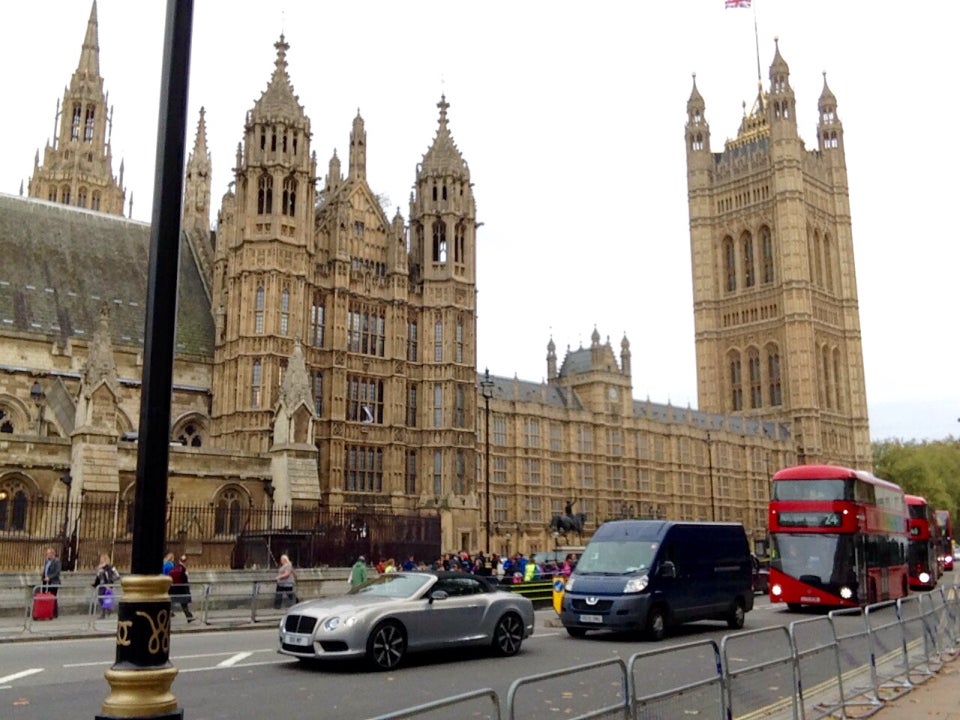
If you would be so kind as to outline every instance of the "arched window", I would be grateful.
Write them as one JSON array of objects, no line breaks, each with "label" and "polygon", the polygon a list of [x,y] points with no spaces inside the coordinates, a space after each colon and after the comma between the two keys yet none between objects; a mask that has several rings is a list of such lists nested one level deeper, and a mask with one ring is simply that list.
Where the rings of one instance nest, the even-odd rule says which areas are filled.
[{"label": "arched window", "polygon": [[465,224],[462,222],[458,222],[455,229],[455,236],[454,259],[455,263],[461,264],[465,262],[466,258],[465,253]]},{"label": "arched window", "polygon": [[91,107],[87,107],[85,115],[84,142],[90,142],[93,140],[94,130],[95,108]]},{"label": "arched window", "polygon": [[180,424],[178,428],[174,430],[173,437],[182,445],[188,447],[202,447],[203,445],[205,430],[202,424],[196,420],[189,420]]},{"label": "arched window", "polygon": [[750,389],[750,408],[755,409],[762,407],[762,391],[761,368],[759,351],[755,348],[748,349],[748,362]]},{"label": "arched window", "polygon": [[735,291],[737,287],[736,270],[736,254],[733,239],[728,236],[723,240],[724,267],[724,271],[726,282],[725,286],[727,292],[731,292]]},{"label": "arched window", "polygon": [[819,233],[815,231],[813,241],[813,266],[812,270],[813,274],[812,281],[818,286],[823,287],[823,272],[821,250],[821,243]]},{"label": "arched window", "polygon": [[447,255],[446,238],[446,224],[443,220],[438,220],[433,223],[432,229],[433,235],[433,253],[432,258],[434,262],[445,263]]},{"label": "arched window", "polygon": [[772,406],[780,406],[782,403],[782,385],[779,353],[775,346],[771,346],[767,351],[768,369],[769,397],[769,404]]},{"label": "arched window", "polygon": [[25,484],[21,480],[13,479],[0,483],[0,532],[28,531],[28,512],[30,504],[30,498]]},{"label": "arched window", "polygon": [[215,520],[214,533],[219,536],[239,534],[243,527],[245,511],[249,506],[248,496],[238,487],[227,487],[219,492],[214,502],[215,508]]},{"label": "arched window", "polygon": [[295,215],[295,208],[297,185],[296,180],[292,178],[286,178],[283,183],[282,198],[282,214],[287,215],[291,217]]},{"label": "arched window", "polygon": [[841,354],[839,348],[834,348],[832,353],[833,357],[833,374],[835,395],[834,404],[837,411],[841,413],[843,409],[842,394],[842,389],[845,385],[841,381],[841,371],[842,367],[841,360]]},{"label": "arched window", "polygon": [[252,365],[251,380],[251,405],[254,409],[260,407],[262,386],[262,366],[260,360],[255,360]]},{"label": "arched window", "polygon": [[272,214],[272,188],[273,182],[270,176],[265,175],[259,178],[258,184],[257,207],[257,212],[259,215]]},{"label": "arched window", "polygon": [[825,283],[826,287],[829,291],[833,291],[833,279],[832,256],[831,243],[829,235],[824,235],[823,242],[823,259],[825,274]]},{"label": "arched window", "polygon": [[14,428],[12,416],[10,414],[4,407],[0,407],[0,433],[14,433]]},{"label": "arched window", "polygon": [[264,331],[264,319],[265,297],[265,289],[261,286],[257,288],[255,299],[255,325],[254,332],[261,335]]},{"label": "arched window", "polygon": [[78,140],[79,136],[81,117],[81,107],[79,103],[75,103],[73,107],[71,130],[71,140]]},{"label": "arched window", "polygon": [[92,193],[91,204],[91,209],[96,211],[100,210],[101,201],[101,197],[99,191],[95,191]]},{"label": "arched window", "polygon": [[744,287],[753,287],[755,283],[754,254],[752,235],[746,232],[742,237],[742,255],[744,278]]},{"label": "arched window", "polygon": [[832,377],[830,360],[828,347],[824,346],[821,350],[821,359],[822,387],[821,396],[826,408],[831,409],[833,408],[835,378]]},{"label": "arched window", "polygon": [[762,281],[765,285],[774,282],[774,260],[771,234],[769,228],[763,227],[760,231],[762,260],[763,272]]},{"label": "arched window", "polygon": [[283,289],[281,296],[280,319],[280,334],[284,335],[288,334],[289,320],[290,294],[288,289]]},{"label": "arched window", "polygon": [[71,200],[71,193],[69,185],[63,185],[61,189],[61,203],[69,205]]},{"label": "arched window", "polygon": [[736,351],[732,351],[729,356],[730,387],[731,389],[731,406],[733,411],[739,411],[743,409],[743,399],[742,370],[740,353]]},{"label": "arched window", "polygon": [[77,206],[81,208],[85,208],[87,204],[87,188],[81,187],[78,191]]}]

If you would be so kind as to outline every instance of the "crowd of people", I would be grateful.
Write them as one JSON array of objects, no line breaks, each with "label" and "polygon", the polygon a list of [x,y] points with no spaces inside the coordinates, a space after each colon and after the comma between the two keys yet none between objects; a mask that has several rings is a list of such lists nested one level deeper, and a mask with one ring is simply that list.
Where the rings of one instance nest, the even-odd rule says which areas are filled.
[{"label": "crowd of people", "polygon": [[[495,553],[488,556],[481,551],[472,556],[466,550],[459,553],[444,553],[431,562],[417,559],[412,555],[399,564],[394,558],[382,559],[372,567],[379,574],[397,571],[452,571],[472,573],[481,576],[496,577],[498,581],[519,583],[542,579],[548,579],[558,576],[568,577],[576,566],[577,556],[573,553],[567,554],[563,562],[549,562],[539,563],[533,558],[518,552],[506,557]],[[352,570],[350,585],[355,585],[366,579],[366,558],[361,555]],[[363,568],[362,574],[357,567]]]}]

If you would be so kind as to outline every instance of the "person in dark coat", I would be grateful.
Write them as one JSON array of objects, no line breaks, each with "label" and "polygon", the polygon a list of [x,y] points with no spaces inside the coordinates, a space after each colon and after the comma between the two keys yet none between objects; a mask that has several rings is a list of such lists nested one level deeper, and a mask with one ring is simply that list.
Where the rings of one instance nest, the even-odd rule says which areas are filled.
[{"label": "person in dark coat", "polygon": [[[186,567],[187,555],[181,555],[179,561],[175,563],[169,574],[171,578],[172,582],[169,592],[171,599],[171,603],[175,603],[179,604],[189,623],[193,622],[196,618],[189,608],[189,605],[192,600],[188,575]],[[174,614],[171,610],[171,616]]]},{"label": "person in dark coat", "polygon": [[[55,548],[47,547],[45,559],[42,572],[42,591],[52,593],[55,597],[61,584],[61,562],[56,553]],[[54,599],[54,617],[58,617],[58,604],[56,599]]]}]

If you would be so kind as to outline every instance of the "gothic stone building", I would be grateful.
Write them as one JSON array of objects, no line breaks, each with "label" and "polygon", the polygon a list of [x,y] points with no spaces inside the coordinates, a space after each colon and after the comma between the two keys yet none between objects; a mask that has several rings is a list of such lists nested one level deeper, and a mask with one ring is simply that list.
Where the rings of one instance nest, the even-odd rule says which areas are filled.
[{"label": "gothic stone building", "polygon": [[[447,102],[441,97],[437,133],[417,167],[407,218],[386,215],[366,177],[366,128],[359,112],[350,126],[346,173],[336,152],[319,178],[309,118],[293,90],[281,36],[272,77],[246,116],[231,186],[223,197],[211,232],[210,158],[202,110],[185,177],[169,477],[170,501],[215,509],[219,519],[245,507],[284,521],[319,508],[440,519],[440,550],[534,551],[562,542],[549,523],[570,504],[586,517],[585,536],[606,519],[626,516],[742,521],[762,550],[770,472],[803,458],[865,465],[869,455],[840,126],[828,90],[823,95],[820,152],[804,153],[793,122],[792,98],[779,52],[771,69],[771,86],[723,154],[709,153],[709,131],[696,87],[689,102],[688,142],[700,410],[633,399],[630,342],[622,337],[618,354],[594,329],[588,348],[568,349],[560,362],[552,338],[547,345],[545,382],[478,374],[476,364],[476,208],[468,165],[450,134]],[[57,139],[36,164],[27,197],[0,196],[0,543],[0,566],[37,565],[42,548],[10,552],[5,537],[39,538],[45,508],[65,507],[64,532],[94,499],[127,507],[134,495],[149,226],[121,217],[126,193],[112,171],[94,3],[76,72],[63,100]],[[201,565],[227,565],[230,555],[197,545]],[[81,550],[80,566],[93,565],[95,554]]]}]

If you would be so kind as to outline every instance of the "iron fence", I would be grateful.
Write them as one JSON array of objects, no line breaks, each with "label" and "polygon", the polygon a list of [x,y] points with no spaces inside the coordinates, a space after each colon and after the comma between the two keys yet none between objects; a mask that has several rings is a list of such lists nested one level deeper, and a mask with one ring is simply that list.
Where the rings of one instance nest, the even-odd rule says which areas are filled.
[{"label": "iron fence", "polygon": [[[166,511],[166,544],[171,552],[190,554],[193,567],[222,568],[275,567],[280,554],[286,552],[297,567],[351,565],[361,553],[371,560],[393,558],[398,560],[411,556],[429,561],[441,554],[440,518],[433,516],[352,510],[256,508],[235,503],[201,505],[170,502]],[[116,567],[129,567],[133,528],[133,502],[84,497],[80,502],[59,498],[31,503],[10,527],[0,527],[0,571],[32,571],[42,566],[45,548],[52,547],[59,550],[64,570],[89,570],[97,566],[100,554],[108,554]]]}]

